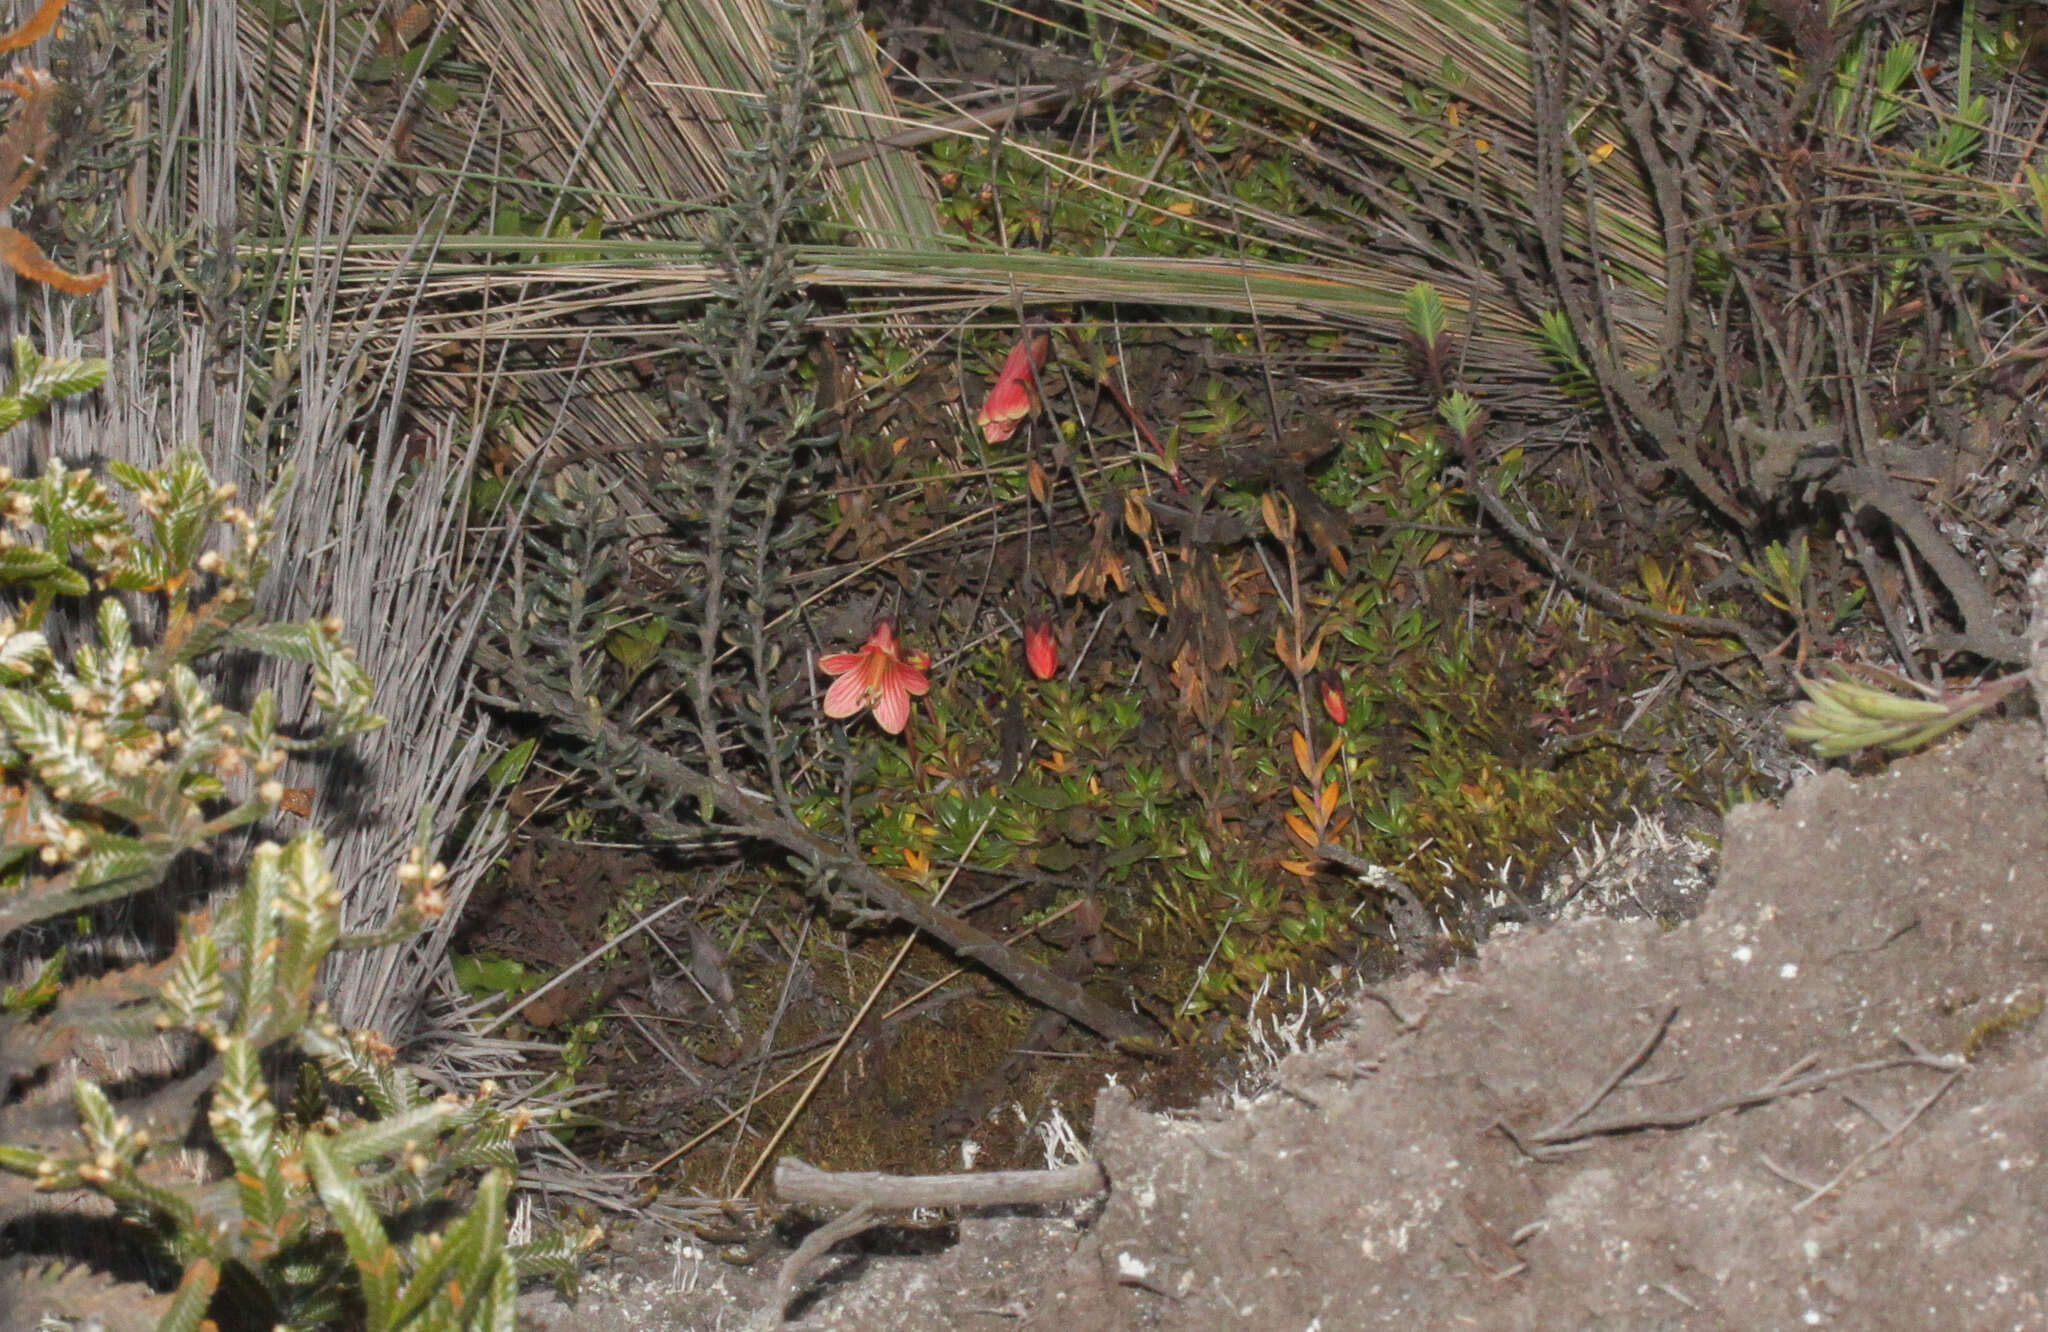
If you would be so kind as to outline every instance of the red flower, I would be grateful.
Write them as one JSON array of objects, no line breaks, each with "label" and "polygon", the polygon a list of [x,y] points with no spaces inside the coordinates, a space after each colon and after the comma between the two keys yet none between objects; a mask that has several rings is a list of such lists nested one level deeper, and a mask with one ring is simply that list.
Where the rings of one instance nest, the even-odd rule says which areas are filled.
[{"label": "red flower", "polygon": [[1317,676],[1322,705],[1332,721],[1340,727],[1348,720],[1348,706],[1341,677],[1336,670],[1325,670]]},{"label": "red flower", "polygon": [[903,653],[898,643],[892,618],[878,619],[867,642],[856,652],[830,655],[820,659],[819,668],[828,675],[839,677],[827,692],[822,709],[828,718],[843,720],[871,707],[876,720],[888,734],[901,734],[908,722],[912,697],[925,695],[929,689],[929,656],[922,652]]},{"label": "red flower", "polygon": [[1024,626],[1024,644],[1026,661],[1031,672],[1038,680],[1049,680],[1057,673],[1060,665],[1058,644],[1049,618],[1044,615],[1032,615],[1026,619]]},{"label": "red flower", "polygon": [[1050,334],[1041,331],[1026,333],[1012,348],[976,419],[988,443],[998,443],[1008,439],[1015,431],[1019,422],[1038,409],[1040,402],[1036,374],[1046,363],[1051,346]]}]

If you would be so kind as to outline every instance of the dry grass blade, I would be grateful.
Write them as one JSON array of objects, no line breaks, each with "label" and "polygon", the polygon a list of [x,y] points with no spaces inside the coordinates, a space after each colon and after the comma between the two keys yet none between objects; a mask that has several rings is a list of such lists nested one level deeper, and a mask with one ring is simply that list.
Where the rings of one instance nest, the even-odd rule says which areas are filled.
[{"label": "dry grass blade", "polygon": [[[585,3],[478,0],[465,10],[464,31],[503,89],[504,102],[539,118],[511,136],[525,161],[578,196],[602,204],[609,220],[651,236],[681,237],[695,232],[685,207],[712,202],[722,194],[739,151],[758,136],[761,95],[774,78],[769,41],[773,10],[764,0],[723,0],[687,5],[628,6],[613,0]],[[899,244],[928,240],[935,232],[929,186],[912,158],[888,154],[830,169],[822,183],[858,233],[875,242]],[[894,107],[865,35],[855,29],[839,37],[831,149],[841,149],[887,135]]]}]

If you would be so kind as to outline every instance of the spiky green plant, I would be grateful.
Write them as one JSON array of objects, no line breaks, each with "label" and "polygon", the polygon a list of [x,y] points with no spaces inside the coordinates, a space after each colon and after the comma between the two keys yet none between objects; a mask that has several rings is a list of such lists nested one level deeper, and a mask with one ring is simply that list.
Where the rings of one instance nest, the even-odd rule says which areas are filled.
[{"label": "spiky green plant", "polygon": [[[59,1218],[100,1233],[127,1261],[107,1272],[16,1259],[0,1271],[0,1308],[50,1319],[186,1330],[213,1321],[300,1328],[348,1323],[377,1329],[507,1327],[522,1272],[567,1273],[576,1246],[564,1236],[508,1247],[505,1209],[515,1170],[512,1142],[529,1121],[479,1098],[448,1097],[397,1066],[378,1035],[341,1029],[318,1002],[318,974],[334,950],[388,943],[442,909],[441,870],[420,849],[396,872],[412,892],[406,909],[373,937],[340,934],[340,900],[317,834],[257,846],[233,894],[185,914],[169,956],[89,966],[97,947],[62,945],[89,929],[94,908],[164,889],[176,865],[223,849],[221,839],[274,813],[283,791],[275,775],[288,754],[333,746],[382,724],[338,622],[256,623],[251,598],[266,569],[272,506],[244,507],[186,451],[155,471],[115,464],[112,484],[57,464],[35,479],[0,477],[0,574],[14,607],[0,622],[0,938],[33,974],[0,995],[0,1222]],[[298,661],[310,674],[324,725],[316,735],[285,735],[269,690],[238,711],[208,682],[225,653]],[[101,381],[105,363],[41,357],[23,340],[0,419],[11,421]],[[296,1068],[298,1097],[287,1114],[271,1078]],[[63,644],[51,611],[86,610]]]}]

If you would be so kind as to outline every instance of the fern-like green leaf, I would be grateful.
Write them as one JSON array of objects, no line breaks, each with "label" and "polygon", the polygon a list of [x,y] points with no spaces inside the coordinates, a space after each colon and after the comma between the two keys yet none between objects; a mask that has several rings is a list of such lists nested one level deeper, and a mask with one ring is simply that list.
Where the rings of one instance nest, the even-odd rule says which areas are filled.
[{"label": "fern-like green leaf", "polygon": [[174,958],[170,975],[158,997],[165,1013],[173,1022],[205,1033],[212,1030],[223,1010],[227,997],[219,948],[211,933],[190,933],[183,940]]},{"label": "fern-like green leaf", "polygon": [[1449,324],[1448,315],[1439,292],[1431,283],[1415,283],[1407,292],[1404,299],[1404,311],[1407,328],[1419,345],[1426,349],[1436,347],[1447,331]]},{"label": "fern-like green leaf", "polygon": [[384,1230],[378,1211],[338,1156],[335,1143],[315,1133],[304,1138],[303,1150],[312,1180],[346,1244],[364,1295],[368,1325],[375,1329],[391,1327],[391,1313],[399,1286],[398,1256]]}]

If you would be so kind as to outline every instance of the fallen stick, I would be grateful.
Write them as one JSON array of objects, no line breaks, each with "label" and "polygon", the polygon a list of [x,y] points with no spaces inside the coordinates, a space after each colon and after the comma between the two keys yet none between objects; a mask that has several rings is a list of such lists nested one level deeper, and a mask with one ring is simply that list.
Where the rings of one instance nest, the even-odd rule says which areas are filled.
[{"label": "fallen stick", "polygon": [[791,1156],[777,1162],[774,1174],[774,1192],[779,1201],[802,1205],[905,1210],[917,1208],[994,1206],[1055,1203],[1093,1196],[1107,1187],[1102,1170],[1094,1161],[1057,1169],[1004,1171],[914,1176],[884,1174],[877,1172],[827,1172]]},{"label": "fallen stick", "polygon": [[882,1224],[874,1209],[859,1207],[814,1230],[779,1268],[775,1300],[755,1318],[755,1329],[770,1329],[780,1326],[789,1307],[803,1289],[806,1271],[839,1242]]},{"label": "fallen stick", "polygon": [[[622,767],[633,767],[638,778],[679,804],[709,803],[730,830],[777,845],[855,890],[871,908],[928,934],[956,956],[984,966],[1035,1002],[1057,1011],[1111,1041],[1144,1041],[1157,1035],[1157,1029],[1144,1018],[1099,999],[956,916],[913,894],[903,885],[817,833],[728,776],[701,771],[666,752],[644,744],[629,728],[592,714],[547,681],[537,679],[525,663],[488,644],[475,648],[477,664],[508,682],[519,698],[504,700],[505,705],[538,714]],[[684,842],[697,831],[681,819],[643,801],[632,812],[653,836]]]}]

